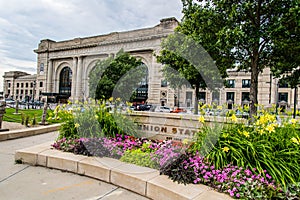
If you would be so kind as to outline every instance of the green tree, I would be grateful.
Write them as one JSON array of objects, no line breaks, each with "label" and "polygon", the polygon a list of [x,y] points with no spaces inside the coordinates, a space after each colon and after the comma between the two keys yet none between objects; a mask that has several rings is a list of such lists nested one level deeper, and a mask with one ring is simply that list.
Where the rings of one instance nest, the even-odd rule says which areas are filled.
[{"label": "green tree", "polygon": [[[229,54],[230,48],[220,48],[217,42],[217,35],[209,34],[206,33],[216,33],[220,30],[224,20],[222,16],[208,10],[203,9],[199,12],[199,5],[183,1],[184,7],[183,11],[184,15],[182,21],[176,29],[174,35],[169,35],[167,39],[162,42],[162,50],[157,57],[157,61],[165,65],[162,70],[165,78],[171,83],[176,83],[178,77],[168,73],[168,68],[170,67],[179,72],[180,76],[185,78],[195,90],[195,101],[198,102],[199,92],[199,88],[204,89],[208,88],[219,93],[218,89],[223,86],[221,78],[226,78],[226,69],[233,65],[233,59],[230,59]],[[196,102],[195,105],[195,114],[198,113],[198,105]],[[220,58],[219,54],[226,55],[221,57]],[[215,64],[219,64],[216,69]]]},{"label": "green tree", "polygon": [[[275,71],[278,67],[278,61],[280,60],[282,66],[287,66],[292,62],[287,58],[281,60],[281,56],[279,52],[284,49],[289,56],[299,56],[299,48],[290,49],[293,53],[287,51],[290,45],[297,45],[290,41],[294,37],[299,36],[299,0],[254,0],[209,0],[205,1],[197,0],[182,0],[183,4],[183,12],[184,16],[181,23],[176,31],[183,33],[192,38],[204,47],[215,61],[221,73],[225,74],[226,69],[235,67],[238,69],[245,69],[251,71],[250,102],[251,100],[250,112],[251,116],[256,113],[256,109],[258,90],[258,76],[265,67],[269,67]],[[283,73],[284,70],[278,70],[277,74]],[[299,66],[299,63],[294,63],[294,66]]]},{"label": "green tree", "polygon": [[127,53],[121,50],[117,53],[115,58],[110,57],[104,60],[98,62],[95,67],[91,72],[89,76],[90,94],[91,97],[97,99],[102,99],[106,100],[113,96],[123,98],[121,99],[129,100],[132,92],[137,87],[138,83],[141,78],[143,73],[145,73],[145,67],[138,67],[140,66],[144,66],[141,60],[134,57]]}]

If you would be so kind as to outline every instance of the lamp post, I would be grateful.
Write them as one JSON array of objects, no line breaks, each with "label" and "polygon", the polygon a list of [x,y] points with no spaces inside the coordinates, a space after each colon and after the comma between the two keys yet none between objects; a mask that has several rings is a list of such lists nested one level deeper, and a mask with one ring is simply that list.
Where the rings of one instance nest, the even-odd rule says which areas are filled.
[{"label": "lamp post", "polygon": [[33,83],[33,89],[32,102],[32,109],[36,108],[35,107],[34,105],[35,103],[34,99],[35,97],[35,92],[36,80],[34,80]]}]

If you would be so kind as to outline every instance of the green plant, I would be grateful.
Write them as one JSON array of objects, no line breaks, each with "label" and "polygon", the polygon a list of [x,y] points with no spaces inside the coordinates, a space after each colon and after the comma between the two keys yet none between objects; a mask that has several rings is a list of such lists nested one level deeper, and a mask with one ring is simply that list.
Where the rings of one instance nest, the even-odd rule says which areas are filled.
[{"label": "green plant", "polygon": [[145,152],[140,149],[132,149],[134,150],[129,150],[125,151],[124,155],[120,158],[121,161],[130,163],[135,164],[141,166],[153,168],[158,168],[157,162],[156,164],[151,158],[151,153],[149,152]]}]

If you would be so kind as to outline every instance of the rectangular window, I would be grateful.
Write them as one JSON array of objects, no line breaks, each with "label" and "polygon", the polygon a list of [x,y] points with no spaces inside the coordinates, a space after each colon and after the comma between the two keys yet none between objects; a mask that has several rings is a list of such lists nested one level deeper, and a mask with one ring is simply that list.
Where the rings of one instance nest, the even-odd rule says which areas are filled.
[{"label": "rectangular window", "polygon": [[278,100],[279,102],[283,101],[288,102],[288,93],[279,93]]},{"label": "rectangular window", "polygon": [[40,87],[43,87],[43,82],[41,82],[39,83]]},{"label": "rectangular window", "polygon": [[33,83],[31,81],[30,86],[32,89],[33,87]]},{"label": "rectangular window", "polygon": [[8,94],[10,94],[10,90],[8,90]]},{"label": "rectangular window", "polygon": [[19,90],[16,90],[16,94],[18,95],[19,94]]},{"label": "rectangular window", "polygon": [[197,99],[202,100],[204,100],[205,102],[206,98],[206,92],[199,92],[199,98]]},{"label": "rectangular window", "polygon": [[17,87],[18,89],[20,85],[18,84],[20,83],[17,83]]},{"label": "rectangular window", "polygon": [[248,92],[242,92],[242,102],[245,101],[250,101],[250,93]]},{"label": "rectangular window", "polygon": [[25,87],[24,86],[24,83],[21,83],[21,88]]},{"label": "rectangular window", "polygon": [[220,93],[219,91],[213,91],[212,94],[212,101],[219,101]]},{"label": "rectangular window", "polygon": [[8,83],[8,87],[10,88],[11,87],[11,83]]},{"label": "rectangular window", "polygon": [[23,94],[23,90],[21,90],[21,94]]},{"label": "rectangular window", "polygon": [[26,88],[28,88],[28,83],[26,83]]},{"label": "rectangular window", "polygon": [[166,80],[161,80],[161,87],[167,87],[167,85],[168,85]]},{"label": "rectangular window", "polygon": [[251,80],[249,79],[243,79],[242,82],[242,88],[250,88],[251,82]]},{"label": "rectangular window", "polygon": [[225,86],[228,88],[235,88],[235,80],[231,79],[229,79],[228,81],[227,79]]},{"label": "rectangular window", "polygon": [[227,92],[226,95],[226,100],[228,101],[230,101],[234,102],[234,97],[235,93],[233,92]]}]

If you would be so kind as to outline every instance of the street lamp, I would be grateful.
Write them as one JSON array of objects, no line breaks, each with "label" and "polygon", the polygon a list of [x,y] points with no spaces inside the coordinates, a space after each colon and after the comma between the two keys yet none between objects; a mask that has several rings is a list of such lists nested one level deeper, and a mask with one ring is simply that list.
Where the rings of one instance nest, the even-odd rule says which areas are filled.
[{"label": "street lamp", "polygon": [[32,109],[35,108],[34,105],[35,104],[34,100],[35,96],[35,92],[36,80],[34,80],[33,83],[33,89],[32,102]]}]

